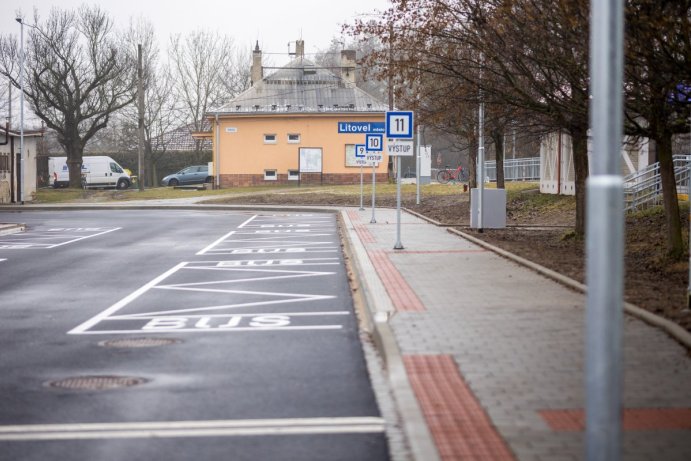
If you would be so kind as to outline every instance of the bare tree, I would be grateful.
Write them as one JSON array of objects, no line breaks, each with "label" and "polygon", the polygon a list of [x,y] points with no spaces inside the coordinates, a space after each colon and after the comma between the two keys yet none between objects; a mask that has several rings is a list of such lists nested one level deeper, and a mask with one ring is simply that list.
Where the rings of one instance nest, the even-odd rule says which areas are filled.
[{"label": "bare tree", "polygon": [[[70,175],[70,187],[80,187],[82,158],[85,145],[97,132],[107,126],[113,113],[130,103],[133,99],[134,68],[131,56],[120,45],[112,21],[106,12],[95,6],[83,6],[75,11],[54,8],[43,23],[35,12],[33,26],[29,27],[25,61],[26,69],[24,92],[35,114],[57,133],[59,142],[66,152]],[[2,36],[0,40],[0,73],[6,75],[19,89],[19,45],[15,36]]]},{"label": "bare tree", "polygon": [[[218,105],[249,87],[249,53],[239,52],[232,39],[227,36],[200,30],[183,37],[179,34],[171,38],[169,56],[172,72],[175,79],[175,90],[176,98],[182,106],[184,121],[195,131],[202,131],[204,118],[211,107]],[[196,151],[200,156],[203,141],[197,140]]]},{"label": "bare tree", "polygon": [[[160,52],[152,24],[144,19],[131,21],[126,37],[127,48],[133,53],[137,52],[138,45],[142,44],[145,112],[144,117],[144,149],[145,177],[140,179],[150,186],[157,184],[156,165],[168,151],[167,139],[164,135],[172,130],[180,123],[181,111],[170,90],[173,86],[173,80],[167,63],[162,63],[160,59]],[[135,103],[124,108],[121,121],[124,138],[122,144],[130,150],[136,150],[138,118],[138,110]]]},{"label": "bare tree", "polygon": [[[467,88],[455,94],[448,93],[447,97],[459,101],[459,94],[466,105],[477,104],[482,90],[482,101],[489,105],[515,107],[541,121],[548,127],[569,131],[574,142],[577,205],[576,232],[582,234],[585,229],[585,181],[588,170],[587,147],[588,109],[587,80],[587,35],[588,17],[587,2],[567,0],[549,1],[527,0],[422,0],[415,2],[392,0],[393,5],[378,22],[356,23],[354,31],[376,34],[386,42],[390,27],[395,27],[396,73],[399,77],[398,86],[407,86],[418,73],[430,75],[427,81],[434,85],[445,77],[458,83],[447,86],[454,89]],[[373,58],[384,62],[388,57],[381,53]]]},{"label": "bare tree", "polygon": [[691,0],[629,0],[627,7],[626,76],[626,134],[647,137],[655,141],[657,158],[659,162],[667,231],[667,245],[669,256],[680,260],[684,252],[684,245],[672,154],[672,137],[676,134],[689,132],[689,117],[691,113],[691,66]]}]

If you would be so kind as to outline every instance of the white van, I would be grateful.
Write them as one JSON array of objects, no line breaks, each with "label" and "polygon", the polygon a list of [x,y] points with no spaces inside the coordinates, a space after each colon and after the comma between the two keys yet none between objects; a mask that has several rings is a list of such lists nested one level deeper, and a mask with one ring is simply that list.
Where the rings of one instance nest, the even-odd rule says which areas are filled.
[{"label": "white van", "polygon": [[[82,185],[86,188],[110,188],[125,189],[131,186],[132,180],[129,174],[114,160],[110,157],[106,156],[84,156],[82,160]],[[50,176],[49,183],[55,188],[69,186],[69,173],[66,161],[67,157],[49,157],[48,162]]]}]

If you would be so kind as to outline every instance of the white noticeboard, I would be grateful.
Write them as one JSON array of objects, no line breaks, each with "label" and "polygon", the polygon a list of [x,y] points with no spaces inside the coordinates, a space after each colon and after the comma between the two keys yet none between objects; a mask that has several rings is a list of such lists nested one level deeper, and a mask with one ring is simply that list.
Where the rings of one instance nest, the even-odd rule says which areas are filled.
[{"label": "white noticeboard", "polygon": [[419,173],[421,177],[430,177],[431,173],[432,151],[431,146],[427,145],[428,146],[420,146],[420,173]]},{"label": "white noticeboard", "polygon": [[387,139],[386,147],[386,151],[389,156],[414,156],[414,144],[412,140],[402,139]]},{"label": "white noticeboard", "polygon": [[299,148],[299,171],[302,173],[322,173],[322,148]]}]

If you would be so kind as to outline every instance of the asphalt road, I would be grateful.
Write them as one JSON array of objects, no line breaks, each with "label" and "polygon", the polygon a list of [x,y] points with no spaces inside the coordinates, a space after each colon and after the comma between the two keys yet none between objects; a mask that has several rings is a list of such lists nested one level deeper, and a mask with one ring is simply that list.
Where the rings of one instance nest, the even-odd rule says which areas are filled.
[{"label": "asphalt road", "polygon": [[0,221],[27,223],[27,232],[0,238],[0,459],[5,460],[372,460],[389,459],[384,429],[367,374],[343,262],[334,215],[154,210],[0,212]]}]

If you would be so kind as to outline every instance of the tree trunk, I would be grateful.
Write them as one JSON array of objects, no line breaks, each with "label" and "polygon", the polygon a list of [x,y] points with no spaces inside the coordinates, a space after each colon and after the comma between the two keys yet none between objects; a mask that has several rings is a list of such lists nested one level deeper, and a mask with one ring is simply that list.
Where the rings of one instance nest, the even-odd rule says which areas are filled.
[{"label": "tree trunk", "polygon": [[655,138],[660,168],[660,173],[667,232],[667,244],[668,254],[672,259],[680,260],[684,252],[684,248],[682,236],[680,212],[677,194],[672,152],[672,135],[668,132],[664,132]]},{"label": "tree trunk", "polygon": [[468,140],[469,150],[468,158],[470,164],[468,174],[469,175],[468,180],[470,189],[476,188],[478,187],[477,178],[478,167],[477,162],[477,157],[478,143],[477,139],[472,138]]},{"label": "tree trunk", "polygon": [[67,163],[69,172],[69,188],[82,188],[81,176],[82,168],[82,161],[81,156],[78,157],[74,155],[68,155],[67,159]]},{"label": "tree trunk", "polygon": [[495,146],[496,179],[496,185],[497,189],[505,189],[504,161],[504,155],[503,151],[504,147],[504,134],[499,130],[493,130],[490,134],[491,137]]},{"label": "tree trunk", "polygon": [[[572,127],[569,131],[572,139],[573,156],[575,179],[576,213],[575,232],[577,236],[581,238],[585,236],[586,222],[586,180],[589,174],[587,148],[587,129],[578,127]],[[556,167],[561,169],[561,164]]]}]

